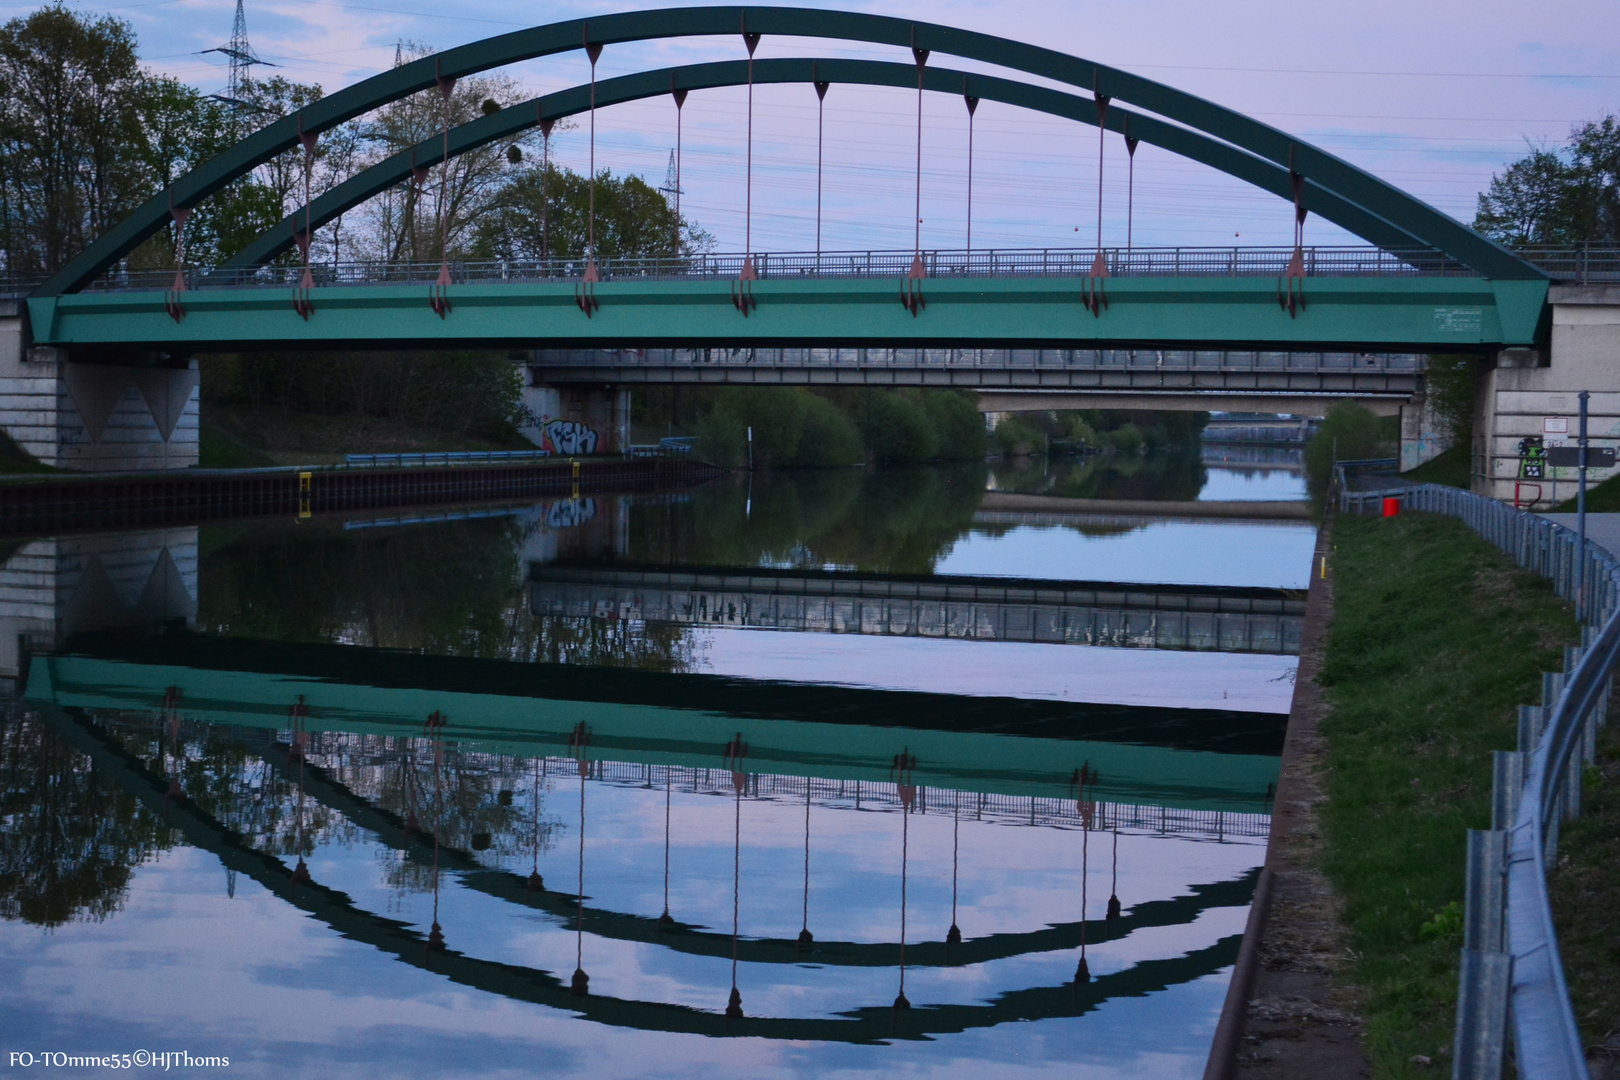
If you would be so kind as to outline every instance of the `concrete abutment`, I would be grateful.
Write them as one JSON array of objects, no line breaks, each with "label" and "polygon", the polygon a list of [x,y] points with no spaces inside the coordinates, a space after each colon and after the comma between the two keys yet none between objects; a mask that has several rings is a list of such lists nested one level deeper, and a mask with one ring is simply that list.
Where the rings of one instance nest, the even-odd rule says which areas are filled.
[{"label": "concrete abutment", "polygon": [[0,301],[0,427],[18,446],[43,464],[76,471],[129,472],[186,468],[199,464],[199,370],[195,359],[165,366],[130,366],[71,362],[63,350],[29,345],[20,301]]},{"label": "concrete abutment", "polygon": [[[1477,382],[1471,465],[1473,492],[1505,501],[1546,506],[1575,496],[1578,471],[1573,468],[1546,468],[1542,479],[1522,478],[1519,442],[1527,437],[1542,437],[1547,419],[1567,419],[1569,445],[1573,445],[1578,431],[1579,392],[1590,391],[1588,433],[1594,447],[1620,447],[1620,284],[1553,286],[1548,296],[1552,310],[1550,342],[1548,350],[1514,349],[1500,351],[1482,369]],[[1589,469],[1588,482],[1593,485],[1615,474],[1614,469]]]}]

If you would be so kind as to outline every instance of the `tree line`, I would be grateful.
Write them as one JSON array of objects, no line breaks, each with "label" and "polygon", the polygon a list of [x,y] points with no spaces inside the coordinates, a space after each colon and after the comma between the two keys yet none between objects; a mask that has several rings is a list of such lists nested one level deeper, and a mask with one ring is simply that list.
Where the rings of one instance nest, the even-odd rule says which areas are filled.
[{"label": "tree line", "polygon": [[[133,27],[117,17],[84,15],[58,2],[0,24],[0,272],[21,280],[50,274],[166,185],[251,133],[322,98],[322,87],[277,77],[247,81],[235,102],[211,95],[143,67]],[[530,259],[548,255],[579,259],[586,247],[590,179],[545,162],[538,131],[476,149],[400,184],[315,231],[312,261],[434,262],[441,258]],[[525,96],[514,79],[495,74],[460,79],[446,102],[436,89],[412,95],[322,133],[306,177],[315,198],[358,172],[442,131],[513,104]],[[303,204],[307,162],[301,147],[276,156],[194,208],[183,230],[187,265],[211,265],[226,259]],[[599,255],[674,255],[712,246],[708,233],[677,217],[662,193],[638,176],[619,176],[602,169],[597,175],[596,228]],[[126,258],[128,270],[174,267],[177,240],[172,223]],[[401,44],[396,65],[430,54],[422,44]]]},{"label": "tree line", "polygon": [[1480,232],[1509,246],[1558,245],[1620,241],[1620,118],[1613,114],[1576,127],[1562,147],[1532,146],[1531,152],[1494,176],[1486,192],[1480,194],[1474,225]]}]

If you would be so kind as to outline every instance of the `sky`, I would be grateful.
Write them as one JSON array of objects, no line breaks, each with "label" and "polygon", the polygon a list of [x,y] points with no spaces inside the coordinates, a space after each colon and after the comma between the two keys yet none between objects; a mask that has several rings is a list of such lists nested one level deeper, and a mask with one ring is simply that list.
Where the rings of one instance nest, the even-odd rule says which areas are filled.
[{"label": "sky", "polygon": [[[803,5],[912,17],[1041,44],[1152,78],[1250,115],[1328,150],[1466,222],[1492,175],[1534,145],[1563,143],[1574,126],[1620,110],[1620,5],[1608,0],[1546,0],[1536,5],[1488,0],[1372,0],[1359,4],[1244,0],[1136,0],[1126,3],[940,0],[928,5],[843,0]],[[464,7],[418,0],[247,0],[248,37],[259,56],[280,66],[258,69],[335,90],[388,68],[400,41],[442,49],[531,25],[663,4],[559,1],[545,7],[500,0]],[[1089,247],[1097,241],[1097,129],[988,102],[973,120],[973,247],[1019,248]],[[915,93],[835,85],[825,102],[821,225],[823,250],[911,249],[917,144]],[[1128,177],[1123,142],[1114,135],[1105,148],[1102,240],[1123,245],[1128,222],[1136,246],[1284,245],[1292,242],[1289,204],[1207,168],[1142,145]],[[809,86],[756,87],[752,229],[755,251],[806,251],[815,247],[817,102]],[[728,252],[743,248],[745,92],[741,88],[695,92],[684,107],[682,209]],[[67,0],[75,11],[115,14],[133,24],[148,65],[213,93],[226,85],[226,58],[206,51],[229,40],[235,0],[152,0],[106,5]],[[965,243],[968,118],[960,96],[930,95],[924,104],[921,243],[927,248],[960,249]],[[663,183],[675,139],[675,107],[667,97],[599,111],[596,138],[597,165]],[[739,36],[613,46],[600,57],[598,77],[745,55]],[[527,97],[583,83],[590,73],[582,52],[504,68],[514,93]],[[757,57],[842,56],[910,62],[902,49],[766,37]],[[589,149],[584,123],[553,137],[558,161],[583,172]],[[1354,237],[1315,217],[1306,226],[1307,244],[1357,243]],[[969,70],[994,70],[938,55],[929,63]],[[6,4],[7,18],[34,6]]]}]

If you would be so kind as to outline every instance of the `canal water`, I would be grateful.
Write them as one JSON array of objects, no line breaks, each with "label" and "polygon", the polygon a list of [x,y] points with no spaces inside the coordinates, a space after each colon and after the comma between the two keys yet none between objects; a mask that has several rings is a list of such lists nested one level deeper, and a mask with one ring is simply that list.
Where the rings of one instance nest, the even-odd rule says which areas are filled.
[{"label": "canal water", "polygon": [[[726,477],[695,490],[10,541],[0,552],[0,673],[16,680],[0,726],[0,1050],[79,1055],[174,1051],[229,1058],[229,1075],[678,1077],[947,1076],[1182,1077],[1200,1075],[1264,854],[1315,533],[1307,520],[1208,520],[1153,513],[1152,502],[1301,498],[1297,460],[1226,461],[1204,458],[820,472]],[[987,490],[1074,497],[1073,509],[985,510]],[[1140,514],[1093,514],[1085,498],[1142,501]]]}]

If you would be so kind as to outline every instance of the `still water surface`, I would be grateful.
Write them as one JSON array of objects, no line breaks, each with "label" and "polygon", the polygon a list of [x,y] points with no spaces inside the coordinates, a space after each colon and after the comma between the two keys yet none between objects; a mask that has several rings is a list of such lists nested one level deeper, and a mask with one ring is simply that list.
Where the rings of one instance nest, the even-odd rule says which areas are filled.
[{"label": "still water surface", "polygon": [[1,659],[20,680],[0,740],[5,875],[0,884],[0,1048],[109,1053],[148,1048],[230,1056],[230,1075],[739,1077],[913,1075],[1176,1077],[1200,1074],[1263,854],[1298,633],[1298,603],[1275,590],[1305,585],[1314,533],[1306,524],[1092,520],[1081,513],[1020,522],[979,510],[986,487],[1177,501],[1251,474],[1194,462],[1150,463],[1161,479],[975,467],[730,478],[688,492],[26,541],[0,565],[0,620],[30,651]]}]

